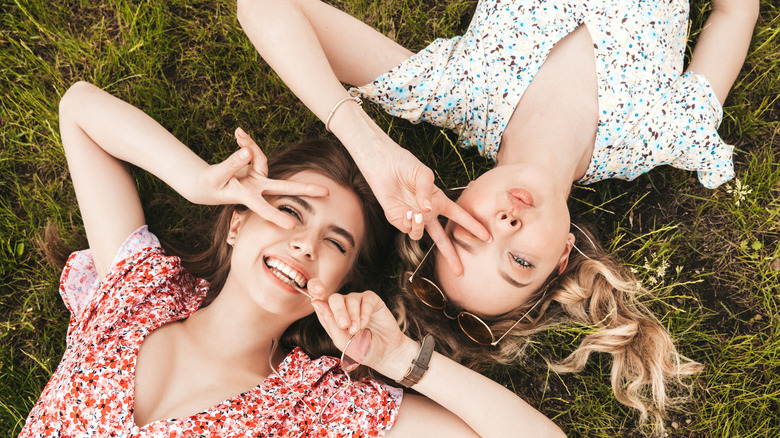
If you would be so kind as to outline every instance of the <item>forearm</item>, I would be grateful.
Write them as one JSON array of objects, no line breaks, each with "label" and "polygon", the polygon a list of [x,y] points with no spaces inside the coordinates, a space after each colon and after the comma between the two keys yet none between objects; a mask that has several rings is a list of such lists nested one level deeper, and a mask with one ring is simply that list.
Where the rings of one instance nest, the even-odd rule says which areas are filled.
[{"label": "forearm", "polygon": [[759,10],[759,0],[720,0],[714,2],[714,7],[703,28],[693,52],[692,59],[687,70],[705,75],[711,84],[721,104],[723,104],[741,69],[747,54]]},{"label": "forearm", "polygon": [[68,120],[72,123],[106,153],[117,159],[137,166],[157,176],[186,198],[191,200],[196,197],[198,178],[209,165],[178,140],[157,122],[137,108],[88,83],[80,82],[72,86],[63,98],[62,106],[68,111]]},{"label": "forearm", "polygon": [[[348,95],[340,81],[362,84],[369,81],[407,57],[409,52],[357,20],[329,6],[313,1],[238,0],[238,19],[243,29],[259,53],[303,103],[324,123],[336,103]],[[341,141],[362,169],[371,166],[366,162],[376,155],[376,147],[390,147],[392,142],[359,106],[352,102],[346,102],[338,108],[328,127]],[[366,149],[375,153],[366,155]]]},{"label": "forearm", "polygon": [[[413,386],[414,390],[434,401],[451,412],[462,420],[475,432],[483,437],[503,437],[512,436],[549,437],[564,436],[563,432],[549,419],[505,387],[435,352],[428,369],[421,380]],[[409,340],[404,347],[402,353],[395,355],[393,359],[384,362],[384,370],[389,378],[400,379],[417,353],[417,344]]]}]

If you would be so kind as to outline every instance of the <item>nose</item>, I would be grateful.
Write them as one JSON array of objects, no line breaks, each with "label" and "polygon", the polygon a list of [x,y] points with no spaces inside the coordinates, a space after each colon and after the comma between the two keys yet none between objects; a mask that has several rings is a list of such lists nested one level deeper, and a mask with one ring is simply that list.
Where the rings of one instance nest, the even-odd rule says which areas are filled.
[{"label": "nose", "polygon": [[316,253],[315,249],[316,245],[316,237],[313,232],[307,230],[303,230],[295,234],[290,240],[289,244],[293,254],[303,257],[309,260],[316,260]]},{"label": "nose", "polygon": [[496,216],[495,224],[496,228],[499,232],[511,232],[516,231],[520,229],[522,225],[521,221],[512,214],[514,213],[510,210],[508,211],[499,211]]}]

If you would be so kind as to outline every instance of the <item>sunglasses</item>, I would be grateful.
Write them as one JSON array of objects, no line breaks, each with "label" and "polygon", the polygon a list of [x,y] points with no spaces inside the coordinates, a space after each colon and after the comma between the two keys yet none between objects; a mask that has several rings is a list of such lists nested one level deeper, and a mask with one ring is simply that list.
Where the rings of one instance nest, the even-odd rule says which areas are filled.
[{"label": "sunglasses", "polygon": [[[353,370],[357,368],[365,357],[369,349],[372,338],[372,332],[366,328],[353,335],[347,343],[341,355],[339,364],[346,377],[345,383],[333,394],[329,398],[319,413],[308,403],[302,399],[300,400],[306,407],[310,411],[317,416],[317,422],[324,425],[323,416],[331,402],[351,385],[352,381],[350,374]],[[271,349],[269,356],[269,365],[272,371],[282,382],[288,389],[293,387],[281,376],[273,365],[272,359],[278,346],[278,342],[272,338]],[[330,412],[325,422],[335,419],[345,408],[347,404],[343,404],[340,408],[334,412]],[[303,372],[299,374],[303,377]]]},{"label": "sunglasses", "polygon": [[442,290],[434,283],[430,280],[424,277],[417,277],[416,275],[428,256],[436,246],[434,244],[424,256],[422,260],[413,273],[409,277],[410,286],[415,295],[428,307],[438,310],[442,310],[444,315],[451,320],[457,320],[458,324],[461,329],[470,339],[479,344],[486,345],[495,346],[529,314],[542,300],[544,296],[521,317],[500,337],[496,339],[492,330],[479,316],[467,311],[462,311],[455,316],[450,316],[447,312],[447,305],[448,301]]}]

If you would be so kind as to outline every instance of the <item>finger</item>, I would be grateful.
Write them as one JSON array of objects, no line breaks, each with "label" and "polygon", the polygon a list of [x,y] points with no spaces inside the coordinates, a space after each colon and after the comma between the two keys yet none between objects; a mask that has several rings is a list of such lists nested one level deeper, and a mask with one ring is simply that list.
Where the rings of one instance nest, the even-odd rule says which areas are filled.
[{"label": "finger", "polygon": [[273,195],[292,195],[318,197],[328,196],[329,192],[327,188],[316,184],[305,183],[282,180],[270,179],[266,181],[263,191],[264,194]]},{"label": "finger", "polygon": [[410,210],[404,214],[401,220],[401,224],[397,228],[403,233],[409,233],[412,229],[412,220],[414,213],[412,210]]},{"label": "finger", "polygon": [[[363,295],[362,305],[361,306],[359,319],[360,323],[359,329],[364,329],[368,324],[372,316],[376,309],[375,310],[376,301],[372,298],[374,297],[379,298],[374,293],[370,291],[366,291]],[[369,295],[373,294],[373,297]]]},{"label": "finger", "polygon": [[[441,212],[440,214],[450,219],[481,240],[486,241],[492,240],[492,237],[488,231],[484,226],[461,207],[441,193],[442,208],[437,210]],[[440,199],[437,196],[437,201]]]},{"label": "finger", "polygon": [[258,197],[252,194],[247,194],[241,198],[241,201],[244,205],[264,219],[273,223],[282,228],[290,230],[294,229],[297,223],[287,214],[280,211],[266,202],[262,197]]},{"label": "finger", "polygon": [[[414,240],[419,240],[423,235],[425,227],[423,222],[424,218],[423,213],[419,212],[416,212],[413,214],[411,226],[412,228],[410,232],[408,233],[410,238]],[[432,220],[436,220],[435,218]]]},{"label": "finger", "polygon": [[326,300],[326,291],[324,285],[320,279],[316,278],[312,278],[307,281],[306,286],[307,290],[312,297],[316,300]]},{"label": "finger", "polygon": [[311,303],[317,317],[320,323],[339,349],[343,348],[343,343],[345,342],[343,330],[339,329],[330,308],[326,302],[321,300],[313,300]]},{"label": "finger", "polygon": [[340,294],[333,294],[328,299],[328,304],[333,315],[337,325],[340,329],[345,330],[349,328],[352,321],[351,321],[349,313],[347,309],[347,305],[345,302],[345,296]]},{"label": "finger", "polygon": [[350,320],[349,329],[349,333],[353,335],[358,332],[361,327],[361,318],[362,294],[351,294],[347,296],[346,302],[347,310],[349,314]]},{"label": "finger", "polygon": [[452,243],[444,230],[438,220],[431,220],[426,226],[428,233],[434,242],[439,251],[444,258],[452,273],[457,276],[463,275],[463,266]]},{"label": "finger", "polygon": [[415,188],[415,196],[417,204],[421,211],[426,213],[432,211],[431,197],[436,188],[433,182],[433,178],[420,177],[417,180]]},{"label": "finger", "polygon": [[248,148],[252,154],[252,166],[254,171],[264,176],[268,176],[267,158],[260,147],[256,143],[240,126],[235,130],[235,135],[237,142],[240,146]]},{"label": "finger", "polygon": [[252,158],[249,150],[243,147],[233,153],[225,160],[212,166],[209,170],[214,181],[218,182],[221,186],[225,184],[238,172],[246,167]]}]

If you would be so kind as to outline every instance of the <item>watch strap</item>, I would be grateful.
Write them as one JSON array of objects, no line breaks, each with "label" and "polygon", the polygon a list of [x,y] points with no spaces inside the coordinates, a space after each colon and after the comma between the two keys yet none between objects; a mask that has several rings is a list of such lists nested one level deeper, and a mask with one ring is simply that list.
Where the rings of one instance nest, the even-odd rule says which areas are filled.
[{"label": "watch strap", "polygon": [[432,335],[429,334],[424,337],[417,355],[412,361],[410,366],[402,379],[396,382],[408,388],[419,382],[427,370],[434,351],[435,341]]}]

